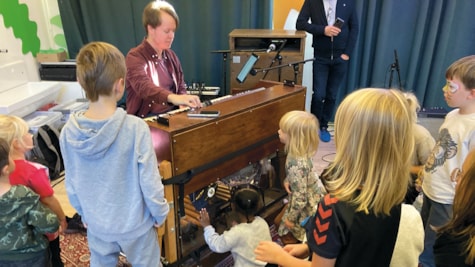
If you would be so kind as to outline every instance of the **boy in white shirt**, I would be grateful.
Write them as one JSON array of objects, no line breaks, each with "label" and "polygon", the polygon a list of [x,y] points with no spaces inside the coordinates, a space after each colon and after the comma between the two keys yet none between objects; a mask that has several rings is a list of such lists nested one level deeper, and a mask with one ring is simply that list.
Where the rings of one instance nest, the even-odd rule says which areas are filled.
[{"label": "boy in white shirt", "polygon": [[455,61],[447,70],[445,75],[447,82],[443,89],[445,99],[449,107],[456,108],[447,114],[445,119],[439,130],[439,134],[434,148],[425,165],[422,186],[424,197],[421,213],[425,229],[424,250],[419,259],[423,267],[434,267],[433,245],[437,234],[433,229],[445,225],[452,216],[452,208],[455,192],[455,184],[454,175],[461,167],[469,151],[475,148],[475,54]]}]

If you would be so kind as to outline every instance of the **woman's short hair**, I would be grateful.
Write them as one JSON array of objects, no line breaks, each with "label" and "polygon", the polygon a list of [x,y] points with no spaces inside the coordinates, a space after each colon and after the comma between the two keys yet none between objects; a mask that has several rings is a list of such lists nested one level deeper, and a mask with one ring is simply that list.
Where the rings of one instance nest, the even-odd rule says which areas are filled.
[{"label": "woman's short hair", "polygon": [[176,23],[177,29],[179,25],[179,18],[173,6],[169,3],[165,1],[152,1],[145,7],[143,13],[142,18],[142,22],[146,33],[148,36],[148,32],[147,28],[149,24],[153,28],[160,26],[162,22],[161,13],[162,11],[168,14],[173,17]]}]

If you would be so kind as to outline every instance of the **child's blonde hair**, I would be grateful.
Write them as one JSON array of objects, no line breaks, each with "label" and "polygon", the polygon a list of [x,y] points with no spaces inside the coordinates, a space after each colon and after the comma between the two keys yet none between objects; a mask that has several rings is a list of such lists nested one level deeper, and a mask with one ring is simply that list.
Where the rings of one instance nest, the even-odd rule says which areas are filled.
[{"label": "child's blonde hair", "polygon": [[316,117],[309,112],[296,110],[288,112],[280,119],[279,126],[282,132],[288,135],[288,141],[285,145],[285,149],[288,155],[296,157],[312,157],[316,152],[318,148],[319,142],[318,129],[319,131],[319,123]]},{"label": "child's blonde hair", "polygon": [[389,213],[394,206],[403,202],[410,180],[409,172],[411,164],[411,157],[414,146],[413,129],[414,123],[412,113],[408,107],[408,103],[403,94],[398,90],[368,88],[354,91],[343,100],[338,108],[335,118],[335,134],[336,154],[334,162],[330,165],[329,173],[334,174],[332,179],[327,182],[328,189],[338,198],[343,201],[348,201],[357,206],[357,210],[367,212],[371,211],[376,215]]},{"label": "child's blonde hair", "polygon": [[7,141],[10,146],[12,146],[14,140],[18,140],[20,145],[26,148],[28,146],[24,143],[23,136],[29,132],[29,126],[26,121],[19,117],[12,115],[8,115],[0,114],[0,137]]},{"label": "child's blonde hair", "polygon": [[450,65],[446,71],[446,79],[452,79],[456,77],[462,82],[467,89],[475,89],[475,55],[471,55],[459,59]]},{"label": "child's blonde hair", "polygon": [[417,119],[417,112],[421,111],[420,110],[420,105],[418,100],[414,93],[410,92],[404,92],[404,96],[405,96],[409,106],[408,107],[410,112],[412,113],[413,119],[416,123]]},{"label": "child's blonde hair", "polygon": [[126,70],[125,59],[122,53],[113,45],[103,42],[91,42],[81,48],[76,58],[77,71],[76,71],[78,81],[84,90],[88,99],[92,102],[97,101],[99,96],[102,95],[109,96],[112,92],[114,84],[121,78],[125,79]]}]

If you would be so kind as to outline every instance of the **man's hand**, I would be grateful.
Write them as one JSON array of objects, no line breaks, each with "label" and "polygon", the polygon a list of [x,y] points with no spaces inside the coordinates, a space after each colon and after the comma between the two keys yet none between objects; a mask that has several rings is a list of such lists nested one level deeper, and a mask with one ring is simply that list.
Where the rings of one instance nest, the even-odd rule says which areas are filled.
[{"label": "man's hand", "polygon": [[341,31],[341,29],[337,27],[333,26],[329,26],[331,25],[325,27],[324,34],[329,37],[331,37],[338,36]]},{"label": "man's hand", "polygon": [[191,108],[201,108],[202,104],[198,96],[194,95],[180,94],[182,95],[176,94],[172,94],[168,95],[167,101],[175,105],[180,106],[182,105],[187,106]]}]

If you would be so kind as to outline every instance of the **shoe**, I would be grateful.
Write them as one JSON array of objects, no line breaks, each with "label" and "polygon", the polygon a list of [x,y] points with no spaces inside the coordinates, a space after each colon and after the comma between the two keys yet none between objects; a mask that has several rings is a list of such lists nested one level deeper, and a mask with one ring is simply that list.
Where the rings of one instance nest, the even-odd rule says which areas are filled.
[{"label": "shoe", "polygon": [[322,128],[321,128],[319,133],[320,139],[321,141],[325,142],[329,142],[331,140],[331,136],[326,127]]},{"label": "shoe", "polygon": [[72,234],[77,233],[86,234],[87,232],[87,230],[82,222],[81,216],[77,213],[76,212],[72,218],[70,218],[66,216],[66,219],[68,223],[68,225],[67,229],[64,230],[64,233],[68,234]]}]

